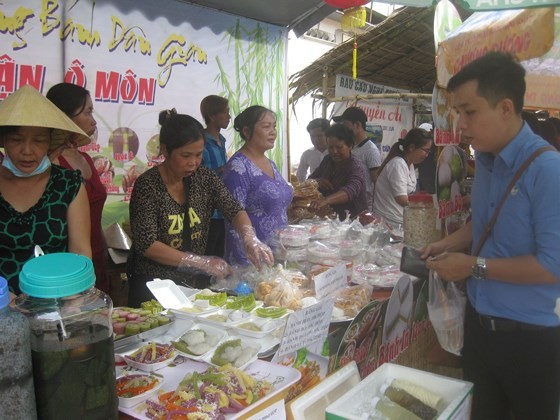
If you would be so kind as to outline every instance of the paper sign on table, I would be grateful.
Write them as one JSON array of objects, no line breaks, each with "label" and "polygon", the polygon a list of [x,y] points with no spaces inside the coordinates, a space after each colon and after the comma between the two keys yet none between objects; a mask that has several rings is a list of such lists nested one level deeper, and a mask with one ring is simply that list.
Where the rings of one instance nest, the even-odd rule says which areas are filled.
[{"label": "paper sign on table", "polygon": [[316,299],[320,300],[326,297],[331,296],[337,291],[348,286],[347,278],[346,265],[341,263],[314,277],[314,282],[316,295]]},{"label": "paper sign on table", "polygon": [[286,413],[285,404],[285,400],[281,400],[272,404],[258,413],[251,416],[251,420],[284,420],[287,418]]},{"label": "paper sign on table", "polygon": [[316,304],[297,311],[289,315],[282,340],[274,359],[307,346],[320,340],[321,344],[326,339],[332,315],[334,304],[334,300],[330,298],[319,302]]}]

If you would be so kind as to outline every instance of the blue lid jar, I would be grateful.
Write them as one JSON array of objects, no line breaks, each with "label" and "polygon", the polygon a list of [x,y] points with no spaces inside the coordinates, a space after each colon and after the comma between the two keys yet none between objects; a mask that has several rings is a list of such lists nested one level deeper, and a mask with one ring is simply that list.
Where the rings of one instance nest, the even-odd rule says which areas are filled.
[{"label": "blue lid jar", "polygon": [[5,278],[1,277],[0,278],[0,309],[2,309],[9,305],[10,301],[10,297],[9,293],[8,284]]},{"label": "blue lid jar", "polygon": [[19,285],[22,292],[29,296],[40,298],[59,298],[73,295],[93,287],[96,279],[92,260],[84,256],[71,253],[53,253],[34,258],[25,263],[19,275]]},{"label": "blue lid jar", "polygon": [[87,257],[71,253],[52,253],[34,258],[25,263],[19,275],[21,293],[15,301],[16,308],[27,317],[30,333],[30,344],[33,361],[33,376],[35,384],[35,401],[41,420],[95,418],[118,419],[118,398],[116,394],[112,318],[112,302],[109,296],[94,287],[95,277],[92,260]]}]

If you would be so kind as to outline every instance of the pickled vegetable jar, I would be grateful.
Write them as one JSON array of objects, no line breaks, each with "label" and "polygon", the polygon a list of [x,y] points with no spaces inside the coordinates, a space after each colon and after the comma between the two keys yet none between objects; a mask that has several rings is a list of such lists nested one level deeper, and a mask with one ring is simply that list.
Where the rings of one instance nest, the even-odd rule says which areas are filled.
[{"label": "pickled vegetable jar", "polygon": [[434,203],[432,195],[423,192],[416,194],[412,194],[408,196],[409,205],[404,209],[403,222],[403,243],[417,249],[421,248],[432,242],[438,241],[441,237],[441,228],[438,224],[438,210]]},{"label": "pickled vegetable jar", "polygon": [[116,389],[112,325],[111,321],[112,301],[106,294],[94,288],[95,278],[92,261],[86,257],[69,253],[55,253],[41,256],[28,261],[23,267],[19,276],[22,293],[16,300],[16,307],[27,316],[30,328],[30,339],[37,410],[39,419],[81,419],[116,419],[118,415],[118,400]]}]

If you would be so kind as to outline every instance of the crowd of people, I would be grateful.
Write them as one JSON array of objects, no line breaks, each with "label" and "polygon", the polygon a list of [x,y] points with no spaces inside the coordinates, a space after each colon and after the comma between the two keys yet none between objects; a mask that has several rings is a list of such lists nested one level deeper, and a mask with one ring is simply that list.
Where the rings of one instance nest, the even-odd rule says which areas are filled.
[{"label": "crowd of people", "polygon": [[[262,106],[250,106],[234,118],[233,127],[245,144],[228,159],[225,138],[221,132],[229,126],[231,119],[227,98],[211,94],[201,101],[200,109],[205,125],[188,115],[179,114],[173,109],[162,111],[159,116],[160,131],[159,140],[163,162],[141,174],[135,182],[129,205],[132,246],[128,257],[129,305],[137,305],[152,297],[145,282],[157,278],[166,278],[188,287],[207,288],[213,277],[223,278],[232,272],[232,266],[272,264],[272,253],[268,245],[277,228],[288,224],[287,210],[293,198],[292,188],[266,153],[274,147],[277,135],[276,113]],[[0,140],[6,153],[1,172],[6,180],[0,186],[5,220],[17,221],[25,235],[5,229],[0,241],[0,273],[9,279],[12,291],[18,293],[17,277],[23,263],[31,257],[34,245],[38,245],[46,252],[74,252],[91,257],[95,267],[96,287],[106,292],[110,291],[106,267],[107,251],[101,224],[101,216],[107,194],[90,156],[78,148],[89,143],[96,130],[92,99],[87,89],[68,83],[60,83],[50,88],[45,97],[29,86],[22,88],[1,104],[4,109]],[[297,175],[300,180],[315,179],[323,197],[310,203],[309,208],[316,212],[329,206],[342,220],[356,217],[365,210],[371,210],[375,183],[387,197],[378,196],[374,206],[379,216],[398,223],[408,194],[414,190],[413,164],[420,162],[431,145],[431,136],[422,130],[419,140],[412,135],[420,129],[412,130],[382,163],[380,152],[366,130],[367,115],[358,107],[350,107],[332,123],[324,118],[312,119],[307,129],[314,147],[303,154]],[[45,107],[49,111],[43,119],[20,111],[23,106],[27,109]],[[34,193],[24,197],[15,194],[17,189],[30,184]],[[62,177],[67,183],[59,186],[50,180]],[[58,213],[52,213],[50,205],[62,206]],[[58,222],[54,214],[65,219],[63,224]],[[44,229],[35,229],[43,224],[48,226]],[[66,194],[59,196],[57,188]]]},{"label": "crowd of people", "polygon": [[[466,281],[467,302],[462,360],[465,379],[474,382],[473,419],[520,418],[558,419],[560,391],[560,317],[554,312],[560,292],[560,192],[555,181],[560,180],[559,134],[555,118],[535,122],[523,109],[525,70],[510,54],[493,52],[473,61],[451,78],[447,87],[453,98],[462,140],[475,150],[476,174],[472,188],[471,220],[460,229],[421,250],[427,266],[447,282]],[[213,277],[224,278],[232,272],[232,266],[252,264],[259,269],[274,262],[268,243],[277,228],[288,224],[287,211],[293,197],[292,188],[266,153],[274,147],[277,137],[277,114],[263,106],[251,105],[236,116],[232,126],[245,143],[228,160],[223,133],[231,121],[228,99],[211,94],[199,104],[205,126],[191,116],[169,109],[159,113],[159,141],[163,162],[141,174],[135,182],[130,202],[130,223],[134,242],[128,258],[129,305],[136,306],[152,297],[145,282],[162,277],[188,287],[203,288],[209,286]],[[29,85],[21,88],[0,103],[0,143],[5,153],[0,170],[0,275],[7,279],[12,293],[19,294],[18,275],[24,263],[32,258],[36,244],[46,253],[71,252],[93,258],[97,287],[108,292],[105,263],[106,247],[101,228],[101,213],[107,196],[90,157],[77,148],[89,143],[97,127],[89,91],[63,82],[51,88],[45,97]],[[300,182],[315,179],[322,196],[308,205],[315,212],[330,206],[342,221],[368,209],[391,225],[401,225],[409,195],[417,189],[416,167],[434,154],[433,134],[422,127],[412,128],[392,146],[384,161],[366,129],[367,115],[358,107],[350,107],[332,120],[315,119],[306,127],[314,147],[304,152],[296,175]],[[519,172],[515,186],[509,182]]]}]

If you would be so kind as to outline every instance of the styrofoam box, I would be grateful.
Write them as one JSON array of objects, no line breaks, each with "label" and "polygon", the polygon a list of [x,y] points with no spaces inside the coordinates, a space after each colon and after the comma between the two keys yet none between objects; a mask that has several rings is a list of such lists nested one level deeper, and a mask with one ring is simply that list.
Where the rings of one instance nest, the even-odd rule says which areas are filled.
[{"label": "styrofoam box", "polygon": [[356,362],[352,361],[325,378],[318,384],[297,397],[286,404],[286,412],[288,420],[325,420],[325,408],[332,402],[337,400],[360,382],[360,377]]},{"label": "styrofoam box", "polygon": [[470,408],[472,396],[472,383],[390,363],[385,363],[365,378],[355,387],[326,408],[326,420],[359,420],[363,418],[356,411],[357,407],[364,405],[375,396],[379,396],[379,388],[385,383],[394,379],[403,379],[419,385],[442,397],[445,403],[444,408],[436,419],[456,420],[461,419],[469,420],[470,416]]}]

